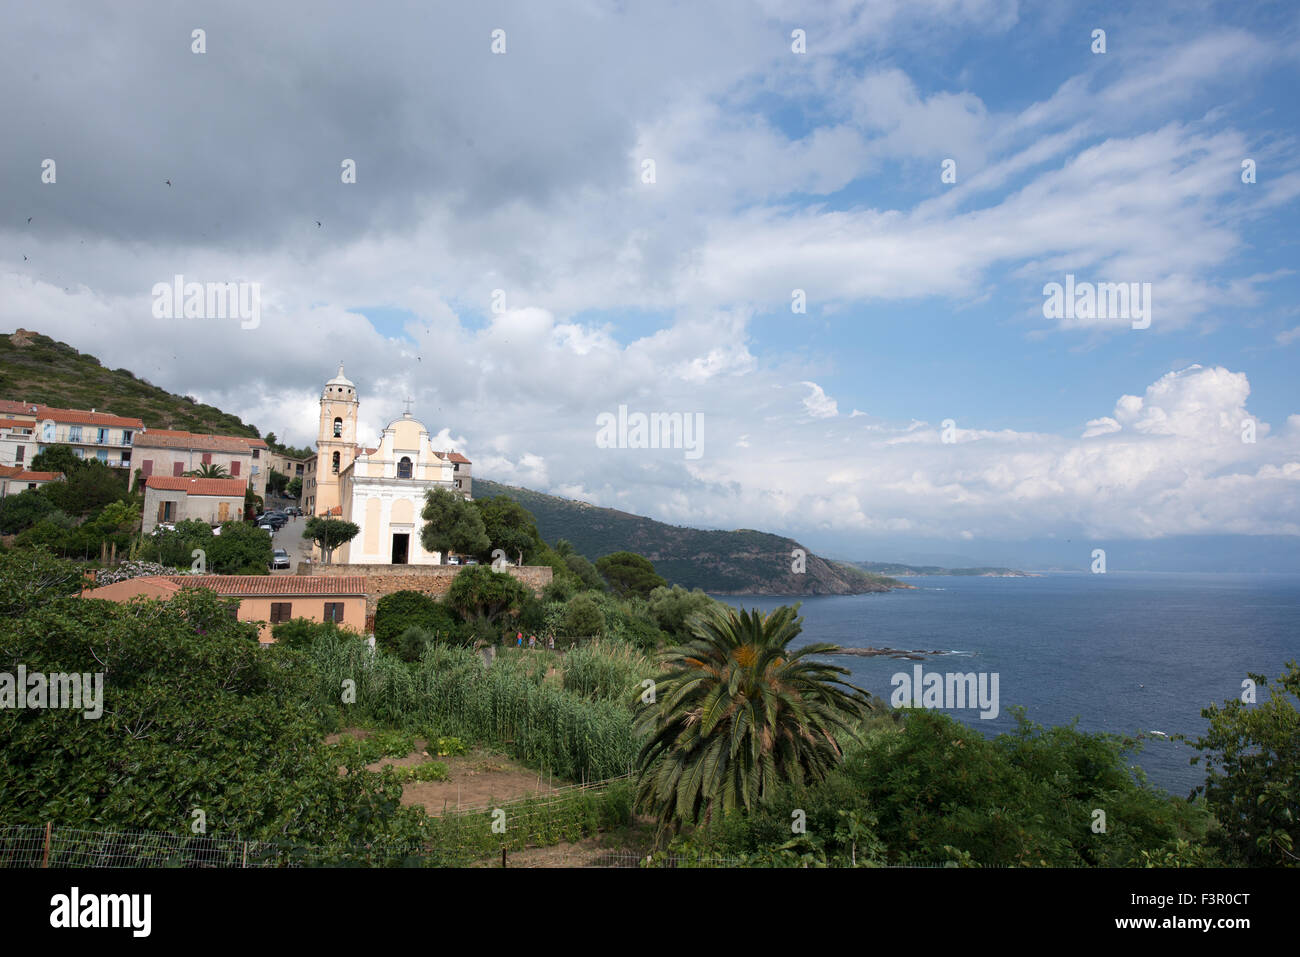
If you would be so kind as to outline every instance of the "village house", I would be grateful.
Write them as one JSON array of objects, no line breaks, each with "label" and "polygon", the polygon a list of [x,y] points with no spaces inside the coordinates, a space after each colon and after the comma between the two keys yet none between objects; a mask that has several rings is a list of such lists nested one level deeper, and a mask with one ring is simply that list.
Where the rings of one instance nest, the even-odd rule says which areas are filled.
[{"label": "village house", "polygon": [[22,465],[51,445],[68,445],[78,458],[96,459],[109,467],[131,470],[135,440],[144,429],[141,419],[83,410],[67,409],[12,400],[0,400],[0,465]]},{"label": "village house", "polygon": [[44,471],[29,471],[17,466],[8,466],[0,465],[0,499],[12,494],[18,494],[23,491],[36,489],[51,482],[62,481],[66,478],[62,472]]},{"label": "village house", "polygon": [[199,520],[213,525],[242,520],[244,513],[245,483],[243,479],[211,479],[188,476],[171,476],[153,475],[146,479],[142,517],[142,534],[149,534],[161,523],[173,524],[180,521]]},{"label": "village house", "polygon": [[138,465],[144,478],[155,475],[177,477],[199,470],[204,465],[221,466],[230,479],[239,479],[258,496],[265,496],[268,448],[263,440],[246,437],[203,434],[174,430],[146,429],[136,439]]},{"label": "village house", "polygon": [[220,596],[239,598],[238,619],[259,625],[259,640],[263,643],[273,642],[272,625],[302,617],[313,622],[331,621],[361,633],[366,623],[365,581],[361,576],[267,576],[173,575],[140,577],[82,591],[81,597],[125,602],[136,596],[168,600],[186,587],[208,588]]}]

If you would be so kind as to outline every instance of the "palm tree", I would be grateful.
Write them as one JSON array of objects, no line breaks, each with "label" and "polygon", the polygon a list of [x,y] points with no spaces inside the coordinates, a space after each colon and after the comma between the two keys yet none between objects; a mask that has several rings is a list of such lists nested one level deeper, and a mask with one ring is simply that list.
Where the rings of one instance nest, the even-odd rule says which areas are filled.
[{"label": "palm tree", "polygon": [[205,478],[225,478],[229,477],[225,467],[217,464],[205,463],[198,468],[187,473],[187,476]]},{"label": "palm tree", "polygon": [[787,646],[802,630],[796,607],[781,606],[769,614],[714,607],[692,621],[693,642],[666,652],[663,673],[655,681],[655,701],[637,719],[637,732],[650,736],[639,753],[638,803],[671,829],[741,807],[752,808],[782,782],[813,782],[821,780],[842,759],[836,733],[851,733],[851,724],[873,707],[866,692],[844,681],[848,669],[808,660],[837,646],[817,643],[792,651]]}]

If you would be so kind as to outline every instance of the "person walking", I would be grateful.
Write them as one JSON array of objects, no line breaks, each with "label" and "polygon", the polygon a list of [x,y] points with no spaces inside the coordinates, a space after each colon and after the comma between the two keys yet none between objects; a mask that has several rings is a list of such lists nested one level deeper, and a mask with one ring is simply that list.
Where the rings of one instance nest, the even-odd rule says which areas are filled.
[{"label": "person walking", "polygon": [[536,650],[536,635],[530,635],[529,640],[529,646],[530,650]]},{"label": "person walking", "polygon": [[517,632],[517,639],[516,643],[517,647],[522,648],[523,646],[523,639],[522,632]]},{"label": "person walking", "polygon": [[555,642],[553,633],[548,636],[547,643],[549,650],[554,651],[555,647]]}]

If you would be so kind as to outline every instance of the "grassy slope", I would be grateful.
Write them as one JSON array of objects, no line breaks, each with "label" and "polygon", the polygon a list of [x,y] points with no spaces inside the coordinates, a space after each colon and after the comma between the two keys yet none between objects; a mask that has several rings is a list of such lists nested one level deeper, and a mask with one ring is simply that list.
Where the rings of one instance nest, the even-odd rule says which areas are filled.
[{"label": "grassy slope", "polygon": [[258,437],[258,430],[237,417],[154,386],[125,369],[108,370],[96,358],[40,334],[20,331],[10,335],[0,335],[0,398],[11,399],[68,408],[89,409],[142,419],[147,427]]}]

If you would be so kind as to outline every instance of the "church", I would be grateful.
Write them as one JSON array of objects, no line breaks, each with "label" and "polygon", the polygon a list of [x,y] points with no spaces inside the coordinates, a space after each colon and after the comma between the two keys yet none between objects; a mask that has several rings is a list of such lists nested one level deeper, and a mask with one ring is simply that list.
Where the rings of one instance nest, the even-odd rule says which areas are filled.
[{"label": "church", "polygon": [[[376,448],[357,445],[358,394],[354,383],[345,377],[341,363],[337,375],[326,382],[320,401],[320,415],[314,476],[305,482],[303,501],[307,515],[331,515],[356,524],[361,529],[352,541],[333,551],[333,564],[442,564],[442,553],[425,551],[421,543],[422,513],[427,490],[444,487],[471,498],[471,461],[456,451],[435,451],[428,428],[408,412],[386,425]],[[321,561],[319,547],[313,547],[313,561]]]}]

